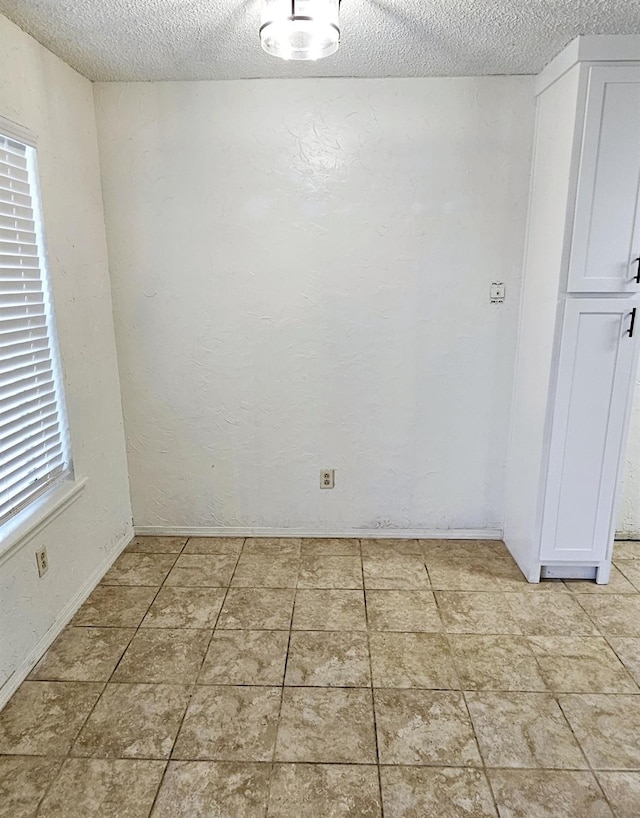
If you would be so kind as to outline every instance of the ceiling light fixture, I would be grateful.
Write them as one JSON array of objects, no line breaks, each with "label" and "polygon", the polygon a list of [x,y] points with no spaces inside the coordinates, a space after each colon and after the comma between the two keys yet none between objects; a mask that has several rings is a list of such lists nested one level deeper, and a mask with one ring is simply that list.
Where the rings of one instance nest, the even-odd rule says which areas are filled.
[{"label": "ceiling light fixture", "polygon": [[260,29],[261,46],[268,54],[288,60],[315,60],[332,55],[338,50],[340,39],[339,16],[339,0],[262,0],[262,19]]}]

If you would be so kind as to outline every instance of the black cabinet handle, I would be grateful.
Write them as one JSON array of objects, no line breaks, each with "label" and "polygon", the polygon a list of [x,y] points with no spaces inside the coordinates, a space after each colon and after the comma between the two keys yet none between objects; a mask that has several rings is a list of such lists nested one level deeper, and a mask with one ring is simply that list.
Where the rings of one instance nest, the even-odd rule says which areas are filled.
[{"label": "black cabinet handle", "polygon": [[637,274],[636,272],[635,279],[636,283],[640,284],[640,257],[639,257],[635,259],[634,258],[633,263],[637,263],[638,265]]},{"label": "black cabinet handle", "polygon": [[631,320],[629,328],[626,332],[631,339],[633,336],[637,309],[635,306],[630,313]]}]

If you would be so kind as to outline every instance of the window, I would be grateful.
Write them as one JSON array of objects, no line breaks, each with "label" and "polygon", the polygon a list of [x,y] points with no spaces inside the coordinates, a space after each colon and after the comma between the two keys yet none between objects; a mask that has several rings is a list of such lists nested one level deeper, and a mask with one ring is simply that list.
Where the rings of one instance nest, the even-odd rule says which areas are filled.
[{"label": "window", "polygon": [[55,335],[55,328],[43,237],[35,146],[17,139],[0,124],[0,525],[58,482],[71,474],[71,465],[64,402]]}]

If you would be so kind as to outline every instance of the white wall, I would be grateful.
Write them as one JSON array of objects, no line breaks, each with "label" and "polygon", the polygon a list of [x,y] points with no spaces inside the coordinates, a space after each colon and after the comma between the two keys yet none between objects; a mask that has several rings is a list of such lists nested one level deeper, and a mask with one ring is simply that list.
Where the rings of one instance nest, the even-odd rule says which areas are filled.
[{"label": "white wall", "polygon": [[617,527],[617,537],[623,539],[640,539],[640,370],[637,376],[634,394],[623,473],[622,483],[620,488]]},{"label": "white wall", "polygon": [[[131,534],[131,518],[104,228],[93,101],[91,84],[4,18],[0,16],[0,114],[32,130],[39,138],[39,161],[45,223],[76,473],[89,479],[84,493],[37,537],[0,564],[0,686],[0,705],[30,661],[35,659],[70,610]],[[33,552],[42,545],[47,545],[50,564],[49,573],[39,581]]]},{"label": "white wall", "polygon": [[[533,122],[532,80],[513,78],[257,81],[194,83],[99,84],[95,87],[105,206],[135,524],[142,526],[295,528],[312,530],[502,528],[504,475]],[[507,282],[506,304],[489,305],[490,282]],[[319,490],[319,469],[336,468],[336,489]]]}]

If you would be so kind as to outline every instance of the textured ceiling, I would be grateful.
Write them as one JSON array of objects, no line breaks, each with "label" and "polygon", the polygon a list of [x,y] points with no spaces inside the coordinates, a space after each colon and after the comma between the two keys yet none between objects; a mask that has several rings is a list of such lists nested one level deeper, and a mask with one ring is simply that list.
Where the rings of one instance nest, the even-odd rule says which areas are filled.
[{"label": "textured ceiling", "polygon": [[352,76],[364,77],[505,74],[537,73],[572,38],[579,34],[640,33],[640,0],[342,0],[342,44],[338,54],[315,63],[289,63],[263,54],[258,39],[260,0],[0,0],[0,11],[91,80],[123,81],[152,80],[223,79],[258,77]]}]

